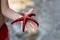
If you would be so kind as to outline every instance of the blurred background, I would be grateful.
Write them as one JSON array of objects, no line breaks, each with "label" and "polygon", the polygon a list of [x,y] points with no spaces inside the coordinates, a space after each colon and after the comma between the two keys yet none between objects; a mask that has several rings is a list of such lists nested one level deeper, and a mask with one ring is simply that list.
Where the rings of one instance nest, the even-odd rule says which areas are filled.
[{"label": "blurred background", "polygon": [[[17,5],[18,4],[18,2],[21,2],[19,1],[17,2],[16,0],[15,3],[17,3],[17,4],[14,5],[14,2],[11,2],[11,0],[8,1],[9,4],[9,6],[13,10],[17,12],[19,11],[19,12],[28,12],[28,10],[30,10],[31,8],[34,8],[35,11],[36,17],[32,17],[35,18],[39,22],[40,25],[39,25],[38,31],[37,32],[30,35],[28,33],[25,32],[24,33],[20,30],[20,33],[17,33],[18,30],[18,31],[21,25],[20,25],[20,23],[15,23],[15,24],[11,25],[11,21],[10,20],[6,18],[6,22],[8,26],[8,29],[9,29],[9,37],[10,37],[10,40],[60,40],[60,0],[34,0],[32,1],[32,0],[30,0],[31,2],[27,1],[25,2],[26,4],[24,4],[25,6],[22,6],[22,8],[20,7],[20,5]],[[22,3],[24,3],[23,1]],[[27,2],[29,2],[28,4]],[[32,5],[30,5],[31,3]],[[17,8],[16,6],[18,6]],[[24,0],[23,0],[24,1]],[[12,5],[13,5],[13,6]],[[26,7],[27,6],[27,7]]]}]

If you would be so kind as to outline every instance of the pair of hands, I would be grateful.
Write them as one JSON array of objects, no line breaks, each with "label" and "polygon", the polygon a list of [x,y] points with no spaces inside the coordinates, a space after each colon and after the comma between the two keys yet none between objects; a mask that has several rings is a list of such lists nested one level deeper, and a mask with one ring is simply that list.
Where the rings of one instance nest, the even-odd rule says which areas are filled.
[{"label": "pair of hands", "polygon": [[21,23],[22,27],[21,28],[24,33],[24,29],[25,30],[30,34],[32,34],[32,33],[37,31],[38,29],[39,24],[38,23],[36,20],[31,17],[31,16],[35,16],[35,14],[33,14],[33,11],[35,10],[31,9],[30,9],[28,13],[29,14],[22,13],[21,15],[24,17],[19,18],[12,22],[12,24],[19,21],[23,21]]}]

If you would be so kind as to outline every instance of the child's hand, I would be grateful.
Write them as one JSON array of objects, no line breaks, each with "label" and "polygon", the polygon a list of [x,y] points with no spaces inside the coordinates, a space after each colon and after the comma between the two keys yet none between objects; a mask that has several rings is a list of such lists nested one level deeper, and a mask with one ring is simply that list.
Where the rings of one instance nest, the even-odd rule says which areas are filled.
[{"label": "child's hand", "polygon": [[12,22],[12,24],[16,22],[23,21],[21,23],[22,27],[23,28],[21,28],[24,33],[24,31],[26,27],[26,31],[30,34],[35,31],[36,31],[38,27],[36,26],[39,26],[39,23],[33,18],[30,16],[37,16],[34,14],[33,13],[34,10],[32,9],[30,9],[28,13],[29,14],[22,13],[22,15],[21,13],[22,17],[17,19]]},{"label": "child's hand", "polygon": [[31,21],[28,21],[26,24],[25,30],[30,34],[37,32],[38,28],[37,24]]}]

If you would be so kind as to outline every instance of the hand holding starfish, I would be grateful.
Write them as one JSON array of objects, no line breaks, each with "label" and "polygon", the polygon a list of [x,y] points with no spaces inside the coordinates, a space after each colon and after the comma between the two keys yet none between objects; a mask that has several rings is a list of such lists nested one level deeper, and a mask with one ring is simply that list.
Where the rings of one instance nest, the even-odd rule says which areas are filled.
[{"label": "hand holding starfish", "polygon": [[22,30],[24,33],[25,26],[26,26],[28,21],[31,21],[35,23],[35,25],[36,23],[38,27],[39,26],[38,22],[30,16],[35,16],[35,14],[33,14],[34,9],[33,11],[32,9],[27,13],[29,14],[22,13],[20,14],[24,17],[19,18],[12,22],[12,24],[16,22],[21,21],[23,22],[22,26]]}]

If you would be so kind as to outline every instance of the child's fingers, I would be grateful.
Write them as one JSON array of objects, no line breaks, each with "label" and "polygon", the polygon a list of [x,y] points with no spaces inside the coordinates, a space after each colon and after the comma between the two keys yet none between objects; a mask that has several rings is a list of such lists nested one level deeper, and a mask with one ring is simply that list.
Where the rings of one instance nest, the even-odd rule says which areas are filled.
[{"label": "child's fingers", "polygon": [[21,31],[22,29],[23,21],[21,21]]},{"label": "child's fingers", "polygon": [[31,34],[32,32],[30,28],[28,27],[30,27],[29,24],[26,24],[26,28],[25,28],[28,33]]},{"label": "child's fingers", "polygon": [[32,22],[32,23],[34,26],[35,30],[38,30],[38,25],[36,23]]},{"label": "child's fingers", "polygon": [[28,13],[33,13],[34,9],[32,8],[31,8]]},{"label": "child's fingers", "polygon": [[35,30],[33,26],[33,25],[30,24],[32,23],[28,23],[29,27],[28,27],[32,33],[33,32],[35,31]]},{"label": "child's fingers", "polygon": [[37,26],[36,28],[34,23],[33,25],[33,23],[29,21],[28,23],[27,21],[27,26],[32,33],[37,31]]},{"label": "child's fingers", "polygon": [[32,28],[36,31],[38,29],[37,24],[31,21],[29,23]]},{"label": "child's fingers", "polygon": [[32,31],[32,32],[36,31],[36,30],[35,26],[31,23],[29,23],[30,27],[29,27]]}]

